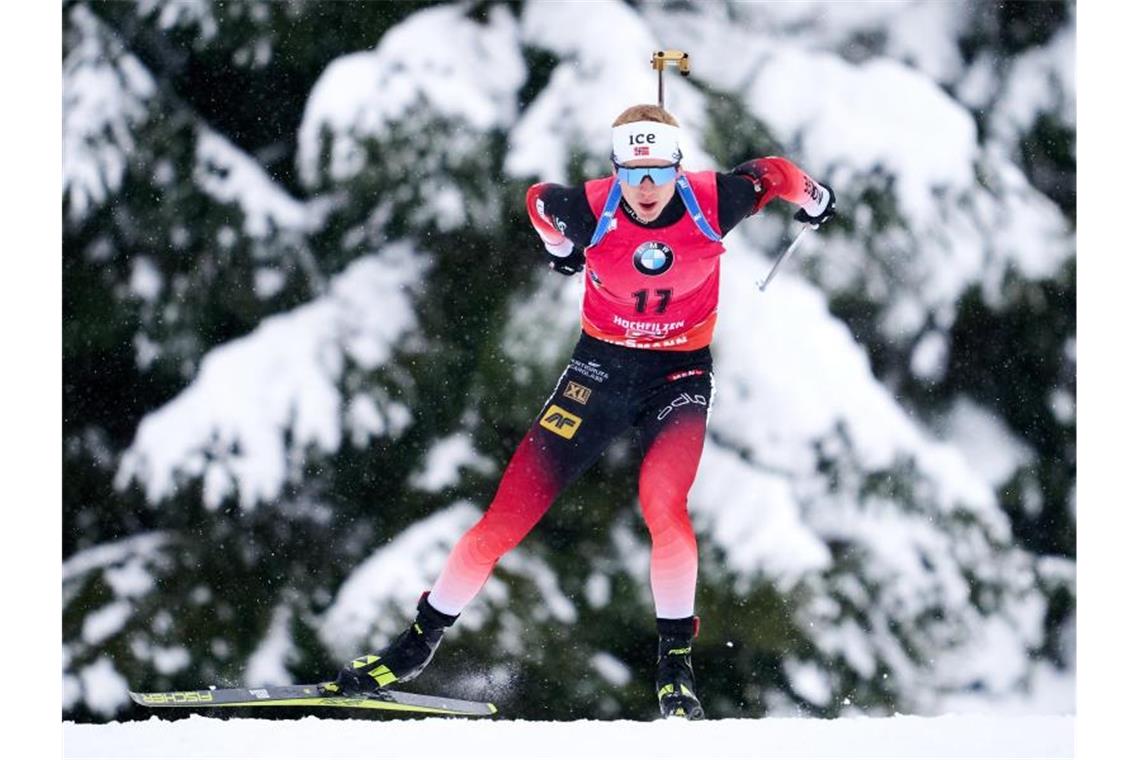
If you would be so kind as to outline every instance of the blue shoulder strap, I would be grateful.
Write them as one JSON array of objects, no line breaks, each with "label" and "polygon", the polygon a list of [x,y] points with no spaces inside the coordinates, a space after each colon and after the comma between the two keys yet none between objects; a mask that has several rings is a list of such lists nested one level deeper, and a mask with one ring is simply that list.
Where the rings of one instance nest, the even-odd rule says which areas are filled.
[{"label": "blue shoulder strap", "polygon": [[[717,234],[700,209],[692,187],[685,176],[681,175],[677,180],[677,188],[687,212],[700,231],[711,241],[720,242],[722,238]],[[615,177],[588,247],[596,246],[610,230],[612,221],[618,207],[621,196],[620,183]]]},{"label": "blue shoulder strap", "polygon": [[621,196],[620,184],[615,176],[610,191],[607,197],[601,214],[589,245],[589,247],[593,247],[609,232],[611,223],[618,207]]},{"label": "blue shoulder strap", "polygon": [[677,179],[677,187],[683,202],[691,218],[701,232],[711,241],[719,242],[722,238],[715,232],[700,208],[692,188],[686,176],[682,175]]}]

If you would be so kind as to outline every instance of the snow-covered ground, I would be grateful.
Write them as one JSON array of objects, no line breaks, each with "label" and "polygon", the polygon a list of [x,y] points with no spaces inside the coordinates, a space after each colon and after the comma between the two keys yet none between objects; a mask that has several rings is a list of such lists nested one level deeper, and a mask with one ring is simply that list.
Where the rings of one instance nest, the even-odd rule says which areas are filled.
[{"label": "snow-covered ground", "polygon": [[64,725],[64,754],[65,758],[356,758],[445,758],[452,760],[569,757],[678,759],[727,758],[1061,758],[1074,757],[1074,718],[1065,716],[965,716],[857,718],[830,720],[787,718],[685,722],[581,721],[557,723],[498,720],[322,720],[311,717],[293,721],[227,720],[197,716],[173,722],[153,718],[144,722]]}]

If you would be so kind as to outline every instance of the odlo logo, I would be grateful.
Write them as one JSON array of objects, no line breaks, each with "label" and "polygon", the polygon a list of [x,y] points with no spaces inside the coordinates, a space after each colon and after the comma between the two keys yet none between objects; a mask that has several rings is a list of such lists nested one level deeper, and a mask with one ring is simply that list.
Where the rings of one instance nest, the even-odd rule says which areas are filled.
[{"label": "odlo logo", "polygon": [[707,398],[701,394],[690,394],[685,392],[672,401],[669,405],[662,408],[657,416],[657,420],[663,420],[671,414],[675,409],[692,404],[700,406],[707,407],[708,403]]},{"label": "odlo logo", "polygon": [[662,274],[669,270],[674,260],[674,255],[671,249],[664,243],[655,241],[650,241],[638,246],[633,255],[633,266],[642,274],[653,276]]},{"label": "odlo logo", "polygon": [[566,439],[571,439],[579,429],[582,421],[580,417],[571,413],[555,404],[551,405],[544,413],[540,422],[542,427]]}]

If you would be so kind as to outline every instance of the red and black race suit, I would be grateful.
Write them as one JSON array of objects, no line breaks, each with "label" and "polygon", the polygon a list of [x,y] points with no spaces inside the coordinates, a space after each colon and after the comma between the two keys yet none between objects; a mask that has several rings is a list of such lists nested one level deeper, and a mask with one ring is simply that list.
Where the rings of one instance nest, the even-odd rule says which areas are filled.
[{"label": "red and black race suit", "polygon": [[[583,334],[565,371],[509,462],[487,513],[457,542],[428,598],[433,607],[446,614],[457,614],[476,596],[500,558],[528,534],[563,489],[584,472],[615,437],[633,428],[643,453],[638,489],[639,500],[651,536],[650,581],[658,619],[685,619],[693,616],[697,571],[697,544],[687,510],[687,495],[697,473],[714,386],[709,342],[715,318],[721,244],[702,234],[677,193],[654,222],[642,222],[623,201],[614,218],[617,224],[594,246],[590,246],[604,200],[614,180],[608,177],[574,187],[535,185],[526,194],[529,218],[552,256],[567,257],[570,247],[585,251],[587,282],[583,308]],[[757,159],[758,185],[743,175],[702,172],[688,175],[701,214],[721,237],[774,196],[802,205],[805,175],[786,159]]]}]

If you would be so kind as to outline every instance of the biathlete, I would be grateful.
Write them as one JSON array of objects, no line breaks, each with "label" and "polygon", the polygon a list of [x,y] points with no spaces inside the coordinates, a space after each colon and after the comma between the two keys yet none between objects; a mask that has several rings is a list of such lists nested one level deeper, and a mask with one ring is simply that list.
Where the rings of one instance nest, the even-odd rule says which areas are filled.
[{"label": "biathlete", "polygon": [[595,461],[614,438],[633,427],[643,452],[639,482],[639,500],[651,537],[650,581],[659,638],[655,684],[662,715],[703,718],[691,662],[692,643],[700,625],[694,609],[699,551],[688,513],[687,496],[697,471],[715,389],[710,345],[716,320],[722,236],[776,197],[799,206],[795,219],[818,226],[834,215],[835,193],[782,157],[752,159],[727,173],[683,171],[677,120],[661,106],[639,105],[626,109],[613,123],[613,175],[570,187],[546,183],[534,184],[525,196],[529,218],[545,246],[551,269],[568,276],[585,269],[580,339],[553,392],[507,465],[495,496],[481,520],[461,537],[432,588],[421,596],[414,623],[382,651],[353,659],[325,689],[333,693],[362,694],[417,677],[431,660],[444,633],[483,586],[498,560],[530,532],[560,493]]}]

